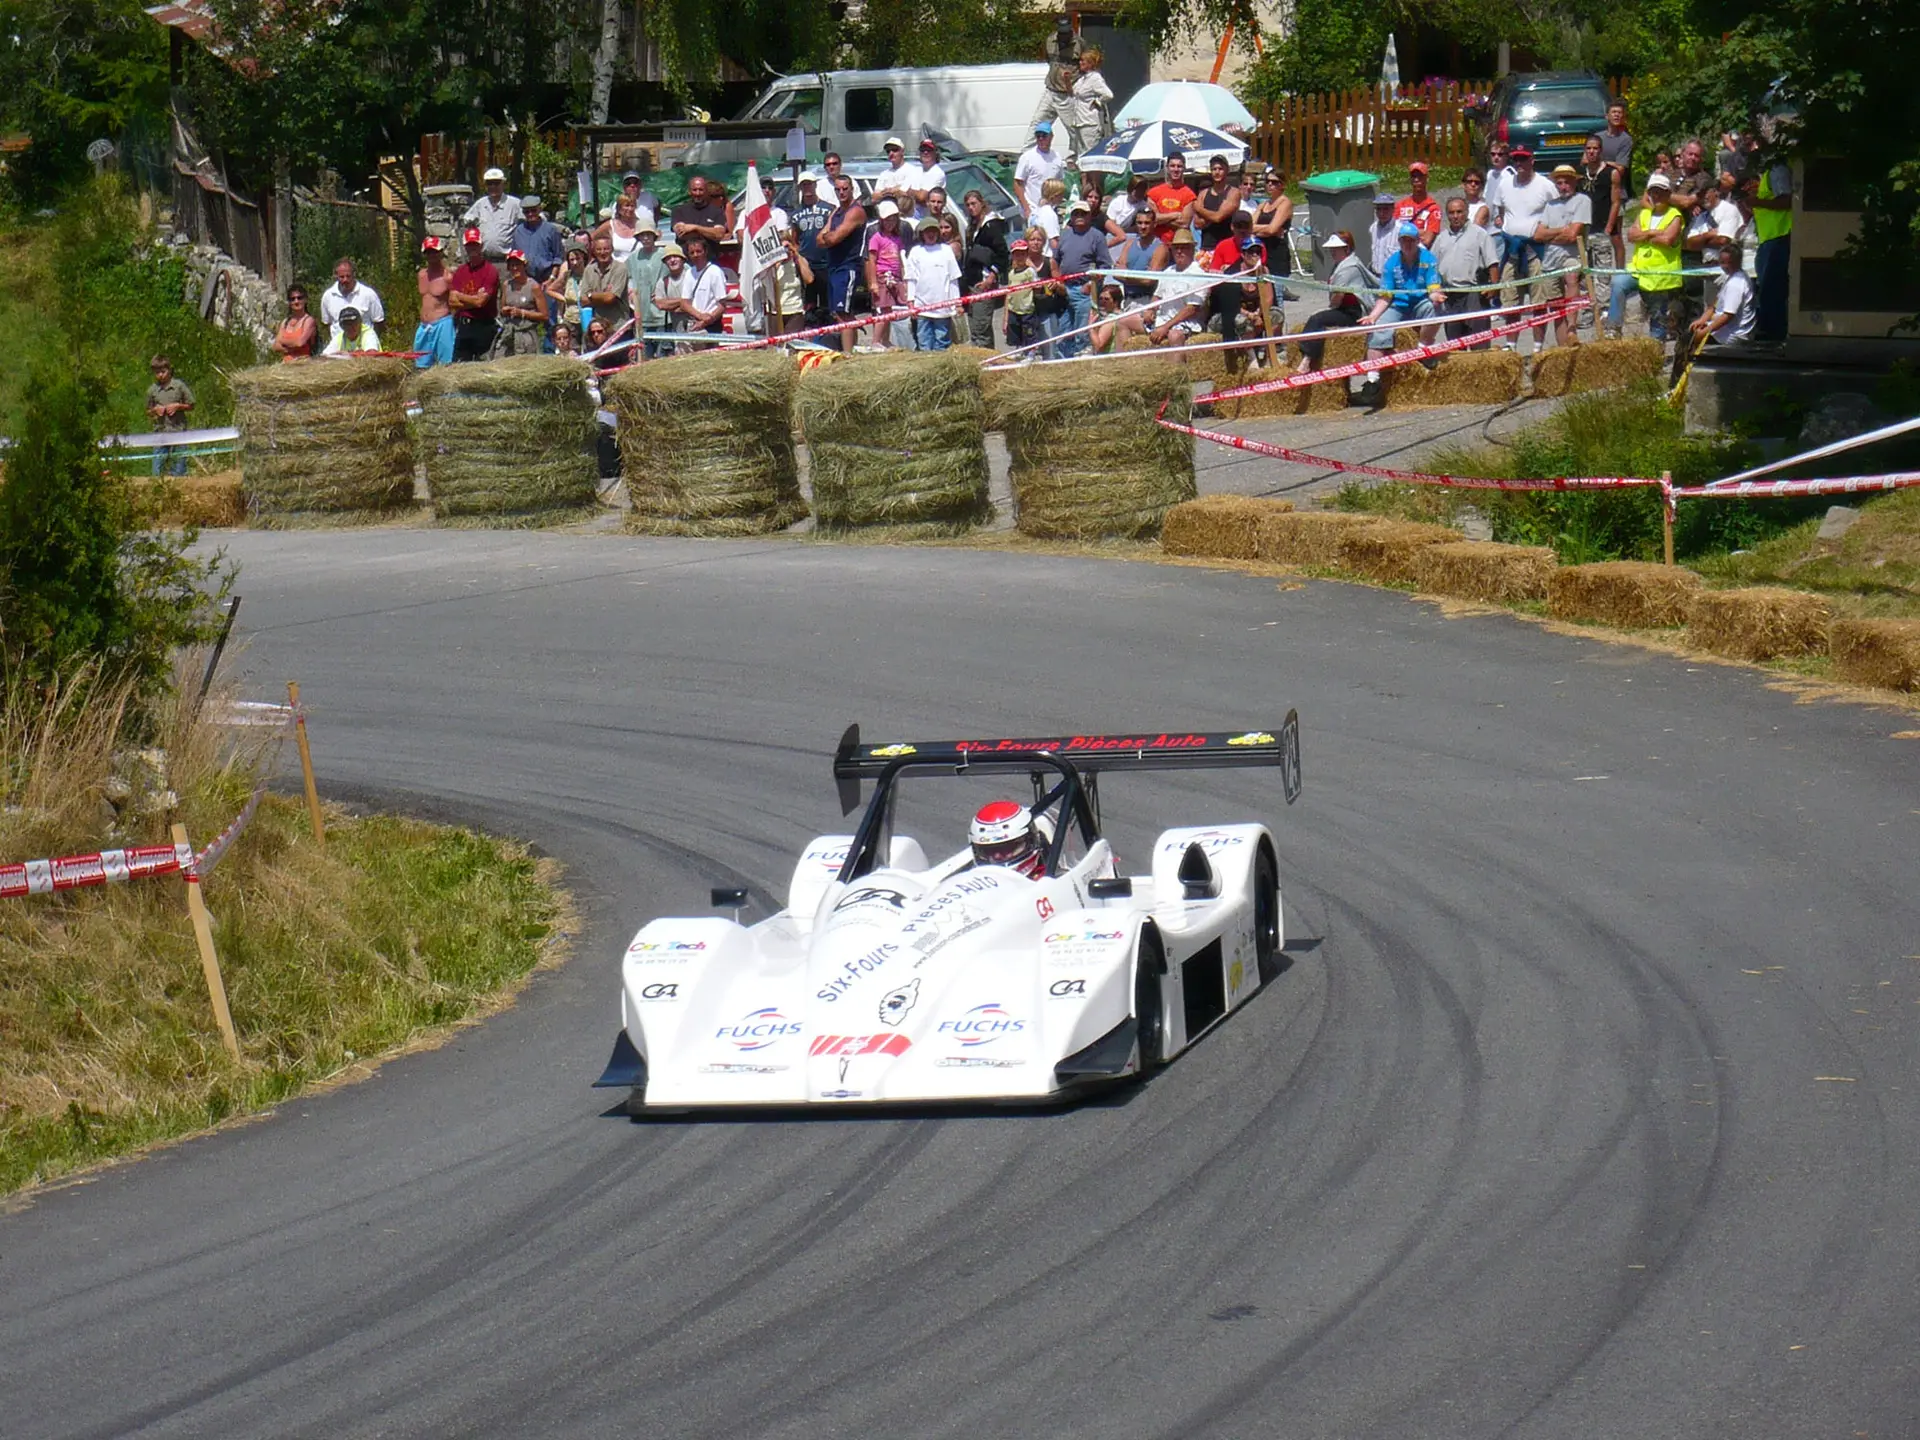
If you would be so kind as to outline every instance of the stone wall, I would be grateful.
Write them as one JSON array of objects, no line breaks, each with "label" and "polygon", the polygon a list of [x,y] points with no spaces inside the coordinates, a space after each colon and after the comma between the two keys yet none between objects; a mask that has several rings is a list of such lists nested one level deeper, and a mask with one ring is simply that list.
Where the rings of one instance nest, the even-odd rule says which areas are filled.
[{"label": "stone wall", "polygon": [[[266,280],[241,266],[213,246],[191,242],[181,235],[166,241],[182,259],[185,271],[184,298],[187,304],[221,328],[249,335],[264,358],[286,309],[283,299]],[[210,274],[221,261],[226,265],[229,281],[220,286],[209,315],[205,302]]]}]

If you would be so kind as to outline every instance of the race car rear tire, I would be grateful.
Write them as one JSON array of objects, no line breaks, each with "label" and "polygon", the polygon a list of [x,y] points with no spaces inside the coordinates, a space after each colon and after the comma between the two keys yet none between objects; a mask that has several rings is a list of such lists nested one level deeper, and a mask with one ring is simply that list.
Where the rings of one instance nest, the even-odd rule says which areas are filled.
[{"label": "race car rear tire", "polygon": [[1257,854],[1252,882],[1253,902],[1253,934],[1257,972],[1263,983],[1278,972],[1280,952],[1282,947],[1280,901],[1276,863],[1270,850],[1263,843]]},{"label": "race car rear tire", "polygon": [[1166,968],[1164,945],[1155,929],[1149,925],[1142,927],[1136,948],[1135,993],[1134,1009],[1138,1035],[1141,1074],[1146,1074],[1164,1062],[1167,1050],[1163,993],[1163,979]]}]

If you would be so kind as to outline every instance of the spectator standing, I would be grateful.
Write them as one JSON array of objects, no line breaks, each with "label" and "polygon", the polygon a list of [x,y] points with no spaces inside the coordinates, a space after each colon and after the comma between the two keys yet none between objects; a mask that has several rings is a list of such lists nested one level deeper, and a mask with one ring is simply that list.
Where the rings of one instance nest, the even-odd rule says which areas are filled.
[{"label": "spectator standing", "polygon": [[562,320],[554,326],[552,335],[553,353],[560,356],[577,358],[579,353],[573,328]]},{"label": "spectator standing", "polygon": [[1036,206],[1029,217],[1032,226],[1036,226],[1046,233],[1050,247],[1056,247],[1062,228],[1062,211],[1066,202],[1067,189],[1064,181],[1056,179],[1046,182],[1042,187],[1040,204]]},{"label": "spectator standing", "polygon": [[630,198],[623,194],[616,198],[612,216],[594,229],[593,236],[605,235],[609,238],[614,258],[624,262],[633,251],[637,243],[637,234],[641,221],[636,207]]},{"label": "spectator standing", "polygon": [[1675,183],[1674,196],[1676,203],[1681,203],[1690,210],[1698,205],[1706,190],[1714,184],[1716,174],[1706,169],[1704,145],[1698,138],[1688,138],[1681,146],[1678,158],[1678,174],[1673,177]]},{"label": "spectator standing", "polygon": [[563,266],[548,282],[547,291],[558,313],[559,320],[572,328],[576,341],[584,335],[584,323],[580,298],[580,282],[589,254],[587,245],[577,240],[570,240],[565,244]]},{"label": "spectator standing", "polygon": [[890,136],[884,141],[883,148],[887,164],[872,180],[868,197],[869,202],[875,205],[882,199],[892,199],[905,220],[915,207],[912,197],[912,179],[916,168],[906,162],[904,142],[898,136]]},{"label": "spectator standing", "polygon": [[[1385,293],[1376,299],[1365,323],[1386,322],[1391,326],[1407,321],[1438,320],[1446,298],[1433,255],[1421,242],[1419,228],[1410,221],[1398,223],[1396,252],[1388,258],[1379,279]],[[1384,328],[1368,335],[1368,348],[1391,351],[1396,340],[1393,328]],[[1432,343],[1439,333],[1439,325],[1424,326],[1419,337],[1423,344]]]},{"label": "spectator standing", "polygon": [[708,244],[710,254],[732,234],[736,223],[732,204],[724,195],[715,193],[715,189],[705,177],[697,174],[688,180],[688,199],[672,210],[671,225],[675,240],[686,252],[690,265],[692,260],[691,239],[704,239]]},{"label": "spectator standing", "polygon": [[589,328],[595,320],[604,321],[609,334],[617,329],[632,316],[627,297],[630,290],[630,279],[625,264],[613,257],[611,239],[604,234],[594,236],[591,247],[591,257],[582,269],[579,280],[580,306]]},{"label": "spectator standing", "polygon": [[1749,340],[1755,330],[1757,309],[1753,285],[1742,268],[1742,247],[1735,241],[1719,246],[1716,260],[1721,273],[1712,309],[1692,324],[1696,345],[1708,340],[1721,345],[1741,344]]},{"label": "spectator standing", "polygon": [[1681,285],[1683,214],[1670,204],[1671,182],[1665,174],[1657,171],[1648,177],[1645,196],[1635,215],[1624,227],[1624,238],[1633,245],[1626,272],[1612,278],[1606,321],[1607,333],[1616,339],[1621,333],[1626,295],[1640,293],[1651,336],[1664,342],[1668,337],[1667,312]]},{"label": "spectator standing", "polygon": [[1114,93],[1099,70],[1104,55],[1098,46],[1087,46],[1079,56],[1071,94],[1069,125],[1073,154],[1076,158],[1085,155],[1111,130],[1110,114]]},{"label": "spectator standing", "polygon": [[483,176],[484,193],[470,205],[462,217],[463,227],[479,229],[484,255],[489,261],[500,262],[514,245],[516,228],[524,218],[520,201],[504,194],[505,176],[502,170],[496,167],[487,169]]},{"label": "spectator standing", "polygon": [[[856,200],[852,179],[843,173],[834,177],[836,204],[820,234],[819,244],[828,266],[829,311],[835,321],[848,320],[852,312],[852,297],[865,246],[866,211]],[[855,343],[856,329],[849,328],[839,332],[842,351],[850,351]],[[838,157],[829,157],[829,164]]]},{"label": "spectator standing", "polygon": [[1373,272],[1377,275],[1383,271],[1386,264],[1398,250],[1398,222],[1393,218],[1399,198],[1389,192],[1376,195],[1373,221],[1368,234],[1368,259]]},{"label": "spectator standing", "polygon": [[[1017,290],[1006,299],[1005,337],[1008,347],[1016,349],[1036,342],[1042,338],[1041,326],[1035,312],[1036,293],[1032,288]],[[1010,241],[1007,283],[1013,286],[1027,286],[1039,278],[1039,270],[1031,254],[1028,239],[1021,237]]]},{"label": "spectator standing", "polygon": [[[659,250],[663,268],[653,285],[652,306],[662,316],[661,329],[669,334],[684,332],[689,327],[682,297],[683,279],[686,270],[685,253],[678,244],[668,243]],[[689,349],[684,346],[677,347],[669,342],[658,342],[658,348],[654,353],[661,355]]]},{"label": "spectator standing", "polygon": [[539,354],[544,347],[547,312],[544,293],[531,275],[526,255],[515,248],[505,256],[507,273],[500,286],[497,298],[497,333],[489,352],[489,358],[496,359],[507,356]]},{"label": "spectator standing", "polygon": [[1416,159],[1410,166],[1410,193],[1396,202],[1394,210],[1395,221],[1412,221],[1420,231],[1423,243],[1430,246],[1440,229],[1443,218],[1442,206],[1428,191],[1429,164]]},{"label": "spectator standing", "polygon": [[564,263],[564,240],[559,227],[546,218],[542,199],[534,193],[521,197],[522,220],[515,228],[512,247],[526,255],[529,274],[543,288]]},{"label": "spectator standing", "polygon": [[767,316],[768,333],[786,333],[802,329],[806,323],[806,293],[814,278],[811,265],[800,249],[797,231],[790,224],[781,231],[783,254],[774,267],[774,282],[778,314]]},{"label": "spectator standing", "polygon": [[686,264],[676,291],[684,303],[680,308],[688,331],[715,334],[722,333],[727,282],[723,270],[712,258],[712,247],[704,237],[695,235],[686,246]]},{"label": "spectator standing", "polygon": [[[1292,275],[1291,230],[1294,204],[1285,192],[1285,177],[1277,168],[1268,165],[1263,173],[1264,193],[1253,210],[1252,233],[1264,245],[1268,272],[1283,281]],[[1282,285],[1282,298],[1290,296]]]},{"label": "spectator standing", "polygon": [[471,227],[463,234],[466,259],[452,274],[447,298],[454,318],[454,362],[483,360],[488,355],[497,332],[497,300],[500,283],[498,269],[485,257],[481,231]]},{"label": "spectator standing", "polygon": [[1176,153],[1164,161],[1164,181],[1148,189],[1147,198],[1158,216],[1156,231],[1157,237],[1171,248],[1172,238],[1177,229],[1191,229],[1198,197],[1195,192],[1186,182],[1184,157]]},{"label": "spectator standing", "polygon": [[1504,248],[1504,232],[1500,230],[1501,210],[1501,191],[1513,172],[1510,162],[1510,147],[1505,140],[1495,139],[1489,142],[1489,159],[1485,170],[1484,199],[1491,210],[1489,227],[1500,239]]},{"label": "spectator standing", "polygon": [[[1486,172],[1477,166],[1469,166],[1464,171],[1459,198],[1463,199],[1466,206],[1468,222],[1492,234],[1496,233],[1491,207],[1487,202],[1485,193]],[[1500,248],[1496,234],[1496,249]],[[1454,197],[1449,193],[1449,200]]]},{"label": "spectator standing", "polygon": [[[976,190],[967,192],[963,202],[968,219],[962,267],[962,286],[968,294],[1000,288],[1010,273],[1010,255],[1005,221],[989,209],[982,192]],[[994,312],[1002,307],[1003,301],[976,301],[967,307],[969,341],[973,346],[990,350],[994,348]]]},{"label": "spectator standing", "polygon": [[[660,332],[666,318],[655,302],[656,285],[665,271],[665,259],[658,246],[658,226],[650,220],[641,223],[638,231],[636,249],[626,259],[631,312],[637,315],[636,336]],[[666,353],[669,347],[666,342],[649,340],[642,343],[643,358],[655,358]]]},{"label": "spectator standing", "polygon": [[904,256],[908,241],[902,230],[899,207],[891,197],[878,201],[876,226],[867,237],[866,260],[866,280],[876,320],[873,329],[875,343],[884,346],[897,342],[902,349],[911,346],[910,331],[905,322],[878,319],[905,303]]},{"label": "spectator standing", "polygon": [[[1253,235],[1253,215],[1245,210],[1236,210],[1232,217],[1229,236],[1212,250],[1209,265],[1214,273],[1225,275],[1253,274],[1264,270],[1266,263],[1265,245]],[[1222,281],[1208,293],[1208,324],[1217,316],[1222,341],[1232,342],[1238,339],[1238,324],[1252,286]],[[1226,367],[1230,373],[1243,369],[1248,351],[1226,351]]]},{"label": "spectator standing", "polygon": [[1044,43],[1044,57],[1048,67],[1039,104],[1033,116],[1034,126],[1057,123],[1071,127],[1074,111],[1073,89],[1079,73],[1079,61],[1084,48],[1069,16],[1062,14],[1057,20],[1055,30]]},{"label": "spectator standing", "polygon": [[[1068,307],[1063,331],[1081,331],[1090,322],[1096,281],[1088,272],[1107,266],[1109,253],[1104,232],[1093,227],[1092,209],[1085,200],[1076,200],[1070,208],[1068,226],[1059,238],[1057,251],[1061,275],[1069,278],[1066,283]],[[1070,334],[1061,347],[1063,355],[1077,355],[1088,346],[1085,334]]]},{"label": "spectator standing", "polygon": [[452,278],[444,263],[444,246],[440,236],[428,235],[422,241],[422,265],[416,274],[419,318],[413,341],[417,368],[424,369],[451,363],[454,353],[454,321],[448,297]]},{"label": "spectator standing", "polygon": [[959,263],[951,247],[942,241],[939,220],[929,215],[919,221],[919,242],[904,257],[903,272],[908,304],[942,307],[914,317],[915,343],[921,351],[941,351],[952,347],[952,318],[959,310],[961,274]]},{"label": "spectator standing", "polygon": [[1791,170],[1786,164],[1774,163],[1762,169],[1752,191],[1753,227],[1758,242],[1756,256],[1756,321],[1751,338],[1759,343],[1778,344],[1786,340],[1788,321],[1789,275],[1791,252],[1793,186]]},{"label": "spectator standing", "polygon": [[[1511,149],[1512,173],[1503,178],[1500,197],[1501,225],[1506,238],[1502,279],[1511,281],[1517,303],[1527,303],[1531,290],[1524,284],[1542,262],[1543,244],[1534,239],[1547,207],[1560,193],[1554,181],[1536,172],[1531,151],[1524,146]],[[1512,341],[1502,341],[1502,348],[1510,348]]]},{"label": "spectator standing", "polygon": [[1031,217],[1033,210],[1042,203],[1042,189],[1047,182],[1060,178],[1066,167],[1065,157],[1055,151],[1053,143],[1053,123],[1043,118],[1034,126],[1034,143],[1019,156],[1015,170],[1015,194],[1020,204],[1023,217]]},{"label": "spectator standing", "polygon": [[[1354,251],[1355,240],[1350,231],[1338,231],[1323,240],[1320,248],[1328,257],[1337,257],[1328,280],[1330,289],[1329,307],[1308,317],[1303,334],[1316,335],[1329,329],[1352,327],[1360,324],[1364,309],[1362,298],[1373,288],[1374,278]],[[1326,341],[1323,337],[1300,340],[1301,359],[1295,369],[1302,373],[1321,368]]]},{"label": "spectator standing", "polygon": [[658,196],[645,186],[645,179],[638,171],[630,171],[622,176],[622,194],[633,202],[636,221],[645,220],[658,225],[662,215],[662,206]]},{"label": "spectator standing", "polygon": [[1241,190],[1230,180],[1228,164],[1224,157],[1216,156],[1209,161],[1209,186],[1195,198],[1192,215],[1199,228],[1199,236],[1202,247],[1209,251],[1229,238],[1232,232],[1232,218],[1240,210]]},{"label": "spectator standing", "polygon": [[[1593,136],[1600,144],[1600,160],[1615,168],[1622,211],[1626,208],[1626,199],[1635,193],[1633,174],[1634,139],[1627,127],[1627,110],[1624,101],[1616,99],[1608,105],[1604,128]],[[1619,225],[1625,218],[1624,213],[1615,215],[1615,225],[1611,233],[1614,237],[1616,255],[1622,254],[1618,243],[1620,234]]]},{"label": "spectator standing", "polygon": [[[1690,209],[1676,196],[1676,206],[1688,212],[1682,242],[1683,269],[1717,269],[1719,252],[1723,243],[1731,243],[1738,237],[1742,222],[1737,206],[1722,199],[1718,183],[1703,186],[1692,198],[1694,202]],[[1684,298],[1684,311],[1675,317],[1672,326],[1676,333],[1684,321],[1691,329],[1693,318],[1708,313],[1710,292],[1718,286],[1719,276],[1684,275],[1681,294]]]},{"label": "spectator standing", "polygon": [[[1555,167],[1552,178],[1557,194],[1546,206],[1532,239],[1541,246],[1541,279],[1532,298],[1543,301],[1572,300],[1580,297],[1580,267],[1583,262],[1584,242],[1592,217],[1590,198],[1579,189],[1580,172],[1569,163]],[[1563,347],[1575,344],[1575,322],[1572,314],[1563,314],[1555,320],[1556,342]],[[1544,322],[1534,328],[1534,343],[1536,350],[1545,342]]]},{"label": "spectator standing", "polygon": [[377,330],[363,321],[359,311],[352,306],[341,310],[340,321],[322,354],[329,357],[380,351],[381,343]]},{"label": "spectator standing", "polygon": [[343,256],[334,266],[335,282],[323,291],[320,300],[320,322],[330,331],[338,327],[340,311],[349,307],[359,310],[364,321],[375,325],[384,324],[384,305],[372,288],[358,281],[354,261]]},{"label": "spectator standing", "polygon": [[[1468,201],[1462,196],[1446,201],[1444,226],[1431,248],[1444,291],[1443,312],[1449,317],[1445,332],[1451,340],[1485,332],[1490,325],[1486,313],[1486,292],[1469,287],[1500,282],[1499,250],[1488,230],[1469,221]],[[1483,341],[1469,348],[1484,349],[1487,342]]]},{"label": "spectator standing", "polygon": [[829,281],[829,264],[820,238],[833,214],[833,208],[819,197],[820,174],[808,169],[799,178],[798,201],[790,216],[802,256],[807,262],[812,278],[805,286],[803,295],[806,323],[810,326],[824,323],[830,310]]},{"label": "spectator standing", "polygon": [[318,325],[307,309],[307,294],[303,287],[294,285],[287,292],[289,311],[288,317],[282,321],[270,346],[271,352],[281,355],[283,362],[312,357],[318,347]]},{"label": "spectator standing", "polygon": [[908,198],[912,203],[916,219],[924,218],[928,214],[934,191],[939,191],[944,202],[946,174],[939,161],[938,144],[932,138],[923,138],[918,145],[918,165],[909,168],[914,172],[908,182]]},{"label": "spectator standing", "polygon": [[1612,242],[1619,229],[1619,213],[1625,197],[1618,167],[1604,160],[1600,136],[1596,135],[1588,138],[1584,145],[1576,186],[1588,199],[1592,217],[1588,240],[1588,263],[1599,269],[1613,269],[1620,262]]},{"label": "spectator standing", "polygon": [[[166,354],[156,354],[150,360],[151,383],[146,396],[146,412],[158,434],[177,434],[187,430],[186,418],[195,407],[196,401],[192,391],[185,381],[174,376],[170,359]],[[164,473],[183,477],[187,470],[187,457],[184,451],[171,446],[156,445],[153,452],[151,474],[156,477]]]}]

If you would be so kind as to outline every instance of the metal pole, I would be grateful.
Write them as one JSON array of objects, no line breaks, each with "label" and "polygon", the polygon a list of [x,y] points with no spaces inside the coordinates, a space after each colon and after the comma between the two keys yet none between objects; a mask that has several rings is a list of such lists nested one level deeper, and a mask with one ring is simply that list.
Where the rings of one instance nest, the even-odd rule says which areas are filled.
[{"label": "metal pole", "polygon": [[236,594],[230,598],[221,629],[207,663],[191,713],[197,718],[208,694],[225,647],[232,630],[242,597]]}]

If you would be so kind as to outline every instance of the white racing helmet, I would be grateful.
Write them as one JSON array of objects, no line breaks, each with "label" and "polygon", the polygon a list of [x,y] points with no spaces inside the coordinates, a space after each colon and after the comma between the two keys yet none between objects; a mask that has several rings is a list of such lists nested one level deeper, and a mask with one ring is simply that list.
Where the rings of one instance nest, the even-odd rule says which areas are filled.
[{"label": "white racing helmet", "polygon": [[1031,878],[1041,878],[1045,868],[1045,856],[1042,841],[1044,832],[1037,829],[1031,811],[1016,802],[1002,799],[990,802],[979,809],[971,823],[969,836],[976,865],[1009,867]]}]

